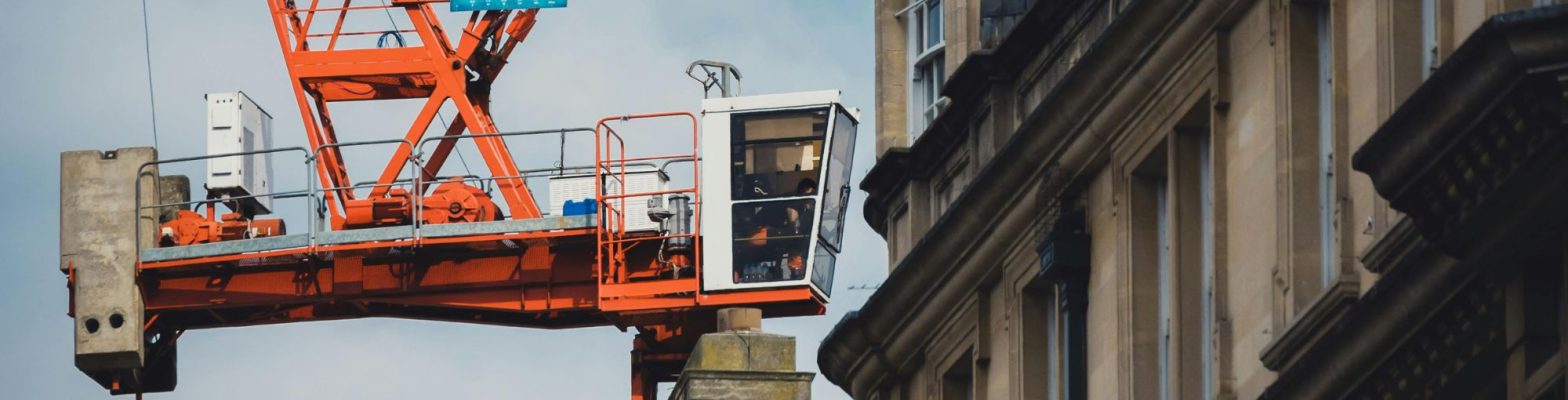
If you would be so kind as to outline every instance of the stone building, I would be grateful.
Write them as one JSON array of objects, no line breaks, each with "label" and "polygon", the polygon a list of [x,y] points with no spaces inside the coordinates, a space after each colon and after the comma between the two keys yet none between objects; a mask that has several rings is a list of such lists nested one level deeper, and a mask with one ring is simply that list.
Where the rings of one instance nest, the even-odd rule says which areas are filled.
[{"label": "stone building", "polygon": [[867,222],[888,240],[889,278],[859,311],[847,315],[823,341],[817,361],[825,377],[858,399],[1461,398],[1563,398],[1568,329],[1565,262],[1568,247],[1568,23],[1568,7],[1538,0],[876,0],[877,162],[864,180]]}]

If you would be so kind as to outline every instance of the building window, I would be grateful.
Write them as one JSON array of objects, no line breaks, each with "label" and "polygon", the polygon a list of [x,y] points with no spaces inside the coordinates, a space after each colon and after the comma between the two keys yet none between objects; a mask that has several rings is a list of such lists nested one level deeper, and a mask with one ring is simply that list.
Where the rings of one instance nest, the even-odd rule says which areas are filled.
[{"label": "building window", "polygon": [[946,69],[943,50],[945,46],[944,19],[942,8],[942,0],[916,0],[898,14],[904,19],[908,40],[910,75],[911,82],[909,96],[909,143],[913,143],[935,117],[942,106],[940,91],[946,79]]},{"label": "building window", "polygon": [[941,386],[942,400],[971,400],[975,398],[974,393],[973,355],[972,350],[963,354],[954,362],[942,376]]},{"label": "building window", "polygon": [[1422,54],[1422,78],[1429,77],[1438,67],[1440,53],[1439,40],[1440,34],[1438,18],[1439,12],[1439,0],[1421,0],[1421,10]]},{"label": "building window", "polygon": [[[1129,172],[1129,216],[1131,224],[1130,240],[1132,276],[1144,276],[1145,280],[1135,280],[1131,292],[1133,305],[1133,364],[1140,367],[1133,371],[1132,398],[1162,399],[1171,397],[1170,377],[1172,305],[1169,300],[1170,266],[1170,206],[1167,145],[1163,141]],[[1152,288],[1147,278],[1154,278]]]},{"label": "building window", "polygon": [[1205,127],[1194,132],[1199,177],[1200,237],[1201,293],[1202,291],[1200,338],[1201,355],[1202,398],[1209,399],[1216,398],[1215,384],[1218,372],[1214,364],[1216,356],[1215,341],[1212,328],[1216,319],[1214,304],[1216,300],[1214,283],[1216,278],[1215,227],[1213,160],[1209,130]]},{"label": "building window", "polygon": [[[1066,385],[1065,373],[1067,375],[1066,364],[1064,357],[1064,343],[1065,335],[1061,328],[1061,309],[1055,301],[1047,301],[1049,309],[1045,310],[1046,358],[1046,363],[1048,378],[1048,398],[1052,400],[1058,400],[1063,398],[1063,392]],[[1052,297],[1055,298],[1055,292]]]},{"label": "building window", "polygon": [[1318,120],[1317,129],[1318,193],[1320,264],[1321,285],[1327,288],[1337,277],[1337,269],[1335,244],[1336,183],[1334,167],[1334,67],[1332,17],[1330,3],[1325,1],[1317,5],[1315,20],[1317,75],[1317,96]]},{"label": "building window", "polygon": [[1154,278],[1152,285],[1135,281],[1133,291],[1134,341],[1147,340],[1147,345],[1134,345],[1134,364],[1147,365],[1134,371],[1134,398],[1168,399],[1203,398],[1216,391],[1212,383],[1218,382],[1211,329],[1216,318],[1212,303],[1215,262],[1214,249],[1213,172],[1208,109],[1194,106],[1130,173],[1132,274]]},{"label": "building window", "polygon": [[1173,364],[1172,322],[1175,306],[1173,299],[1172,257],[1173,257],[1169,190],[1168,179],[1158,179],[1151,182],[1156,210],[1157,260],[1158,274],[1158,327],[1159,331],[1157,339],[1158,351],[1158,399],[1174,399],[1171,386],[1173,378],[1172,368]]},{"label": "building window", "polygon": [[1024,398],[1056,400],[1062,398],[1065,387],[1065,364],[1063,346],[1064,335],[1062,331],[1060,305],[1057,301],[1059,294],[1057,284],[1042,284],[1037,287],[1026,288],[1021,295],[1022,335],[1020,342],[1024,356],[1023,374],[1027,377],[1022,383],[1024,387]]}]

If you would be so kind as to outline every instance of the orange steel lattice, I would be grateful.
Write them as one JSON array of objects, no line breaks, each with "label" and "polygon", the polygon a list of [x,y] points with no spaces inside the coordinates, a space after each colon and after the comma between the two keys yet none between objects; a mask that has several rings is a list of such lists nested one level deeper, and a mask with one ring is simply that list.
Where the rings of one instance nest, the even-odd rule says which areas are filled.
[{"label": "orange steel lattice", "polygon": [[[598,217],[592,226],[518,232],[429,237],[420,236],[422,200],[458,141],[473,141],[514,221],[542,217],[503,138],[490,116],[489,89],[511,53],[535,25],[538,10],[474,12],[453,46],[449,41],[428,0],[394,0],[386,5],[355,6],[350,0],[325,8],[316,0],[303,9],[290,0],[269,0],[270,10],[310,144],[307,159],[321,179],[312,193],[319,193],[333,232],[380,226],[410,226],[413,236],[400,239],[318,242],[314,228],[308,245],[284,249],[138,262],[137,271],[146,311],[145,329],[171,342],[188,329],[365,317],[391,317],[545,328],[604,326],[637,329],[632,351],[632,399],[654,398],[656,384],[673,380],[699,335],[713,330],[713,309],[731,306],[760,307],[768,317],[822,314],[827,301],[805,286],[715,293],[701,292],[700,202],[691,234],[629,233],[624,225],[629,197],[682,194],[698,200],[698,120],[694,114],[682,112],[620,116],[602,119],[595,125],[595,185],[601,189],[607,180],[626,181],[626,164],[659,160],[691,160],[693,184],[689,188],[635,193],[597,193]],[[426,103],[403,138],[378,142],[399,145],[365,198],[356,197],[340,149],[353,143],[340,143],[328,109],[333,102],[426,98]],[[657,117],[690,120],[691,151],[657,157],[628,157],[622,135],[628,124]],[[413,26],[396,32],[418,35],[418,46],[387,48],[348,48],[340,39],[387,32],[344,32],[346,16],[358,12],[405,12]],[[423,138],[438,110],[449,101],[459,113],[441,138]],[[663,255],[659,242],[687,237],[695,251]],[[406,164],[418,169],[406,194],[395,188]],[[331,32],[311,32],[316,17],[333,19]],[[434,140],[438,146],[431,153],[419,153],[419,145]],[[460,187],[446,194],[469,196]]]},{"label": "orange steel lattice", "polygon": [[[538,10],[474,12],[462,31],[460,43],[453,47],[430,4],[439,1],[393,0],[391,5],[352,6],[352,0],[344,0],[339,7],[319,7],[320,0],[312,0],[309,8],[297,8],[293,0],[269,0],[274,23],[311,147],[319,149],[316,165],[323,186],[334,190],[326,199],[334,228],[343,228],[347,222],[346,208],[385,197],[411,156],[413,143],[421,139],[443,105],[450,101],[459,114],[447,128],[446,135],[459,135],[465,130],[479,135],[498,132],[489,112],[489,89],[511,53],[533,28]],[[401,144],[379,177],[367,199],[354,199],[341,153],[328,107],[333,102],[421,98],[427,99]],[[391,10],[405,12],[413,28],[393,32],[415,34],[421,45],[409,47],[343,49],[337,46],[342,37],[381,34],[386,31],[343,32],[344,24],[350,12],[387,12]],[[504,141],[498,137],[473,138],[491,174],[499,178],[496,183],[514,218],[537,218],[541,214],[522,178],[515,178],[519,172]],[[455,141],[441,141],[420,172],[427,179],[433,178],[455,146]],[[312,33],[311,29],[317,15],[336,19],[331,33]],[[325,48],[312,49],[313,38],[326,38]]]}]

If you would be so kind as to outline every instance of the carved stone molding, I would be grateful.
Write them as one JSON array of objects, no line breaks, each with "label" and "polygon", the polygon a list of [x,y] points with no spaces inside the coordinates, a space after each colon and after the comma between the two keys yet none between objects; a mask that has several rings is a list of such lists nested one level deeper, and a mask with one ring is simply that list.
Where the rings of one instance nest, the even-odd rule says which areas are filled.
[{"label": "carved stone molding", "polygon": [[1409,215],[1420,232],[1443,252],[1460,258],[1502,239],[1480,228],[1508,228],[1499,224],[1488,224],[1499,216],[1518,219],[1517,195],[1554,194],[1545,183],[1562,174],[1559,161],[1568,151],[1568,47],[1568,6],[1537,8],[1495,16],[1474,32],[1430,79],[1414,92],[1354,155],[1353,167],[1370,175],[1379,194],[1390,200],[1392,207]]}]

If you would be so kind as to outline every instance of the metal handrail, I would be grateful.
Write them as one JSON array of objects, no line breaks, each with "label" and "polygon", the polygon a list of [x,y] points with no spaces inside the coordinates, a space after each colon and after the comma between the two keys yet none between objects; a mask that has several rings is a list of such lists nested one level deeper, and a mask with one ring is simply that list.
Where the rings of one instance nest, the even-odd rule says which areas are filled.
[{"label": "metal handrail", "polygon": [[[459,140],[466,139],[492,137],[504,137],[523,136],[556,133],[562,134],[579,132],[590,133],[595,131],[590,128],[577,127],[579,128],[569,128],[538,130],[489,133],[433,136],[420,139],[417,144],[413,146],[411,158],[418,166],[419,176],[423,176],[424,166],[425,145],[429,142],[450,140],[455,142]],[[495,185],[497,180],[504,179],[526,179],[527,172],[519,171],[519,176],[490,177],[487,181]],[[416,205],[415,212],[417,216],[422,212],[422,204]]]},{"label": "metal handrail", "polygon": [[[323,144],[311,149],[297,146],[150,161],[139,166],[136,180],[144,179],[141,174],[150,166],[175,163],[296,151],[303,155],[306,166],[306,189],[151,205],[143,205],[139,187],[135,194],[135,217],[139,221],[144,210],[176,206],[211,205],[221,202],[257,198],[289,199],[303,197],[307,199],[307,237],[312,248],[318,245],[319,223],[324,217],[327,196],[334,195],[344,198],[341,191],[380,187],[412,187],[414,212],[409,222],[416,244],[420,238],[420,213],[423,208],[422,194],[426,184],[423,171],[426,144],[433,141],[456,140],[489,137],[503,137],[559,133],[597,133],[592,127],[428,137],[415,142],[404,139],[372,140]],[[615,138],[621,154],[621,160],[603,160],[596,151],[595,165],[530,169],[521,171],[515,176],[483,177],[472,174],[452,177],[436,178],[442,181],[478,182],[482,185],[502,179],[526,179],[544,172],[593,171],[601,200],[618,199],[621,207],[608,206],[601,214],[601,221],[615,215],[617,232],[625,232],[625,198],[678,193],[696,193],[700,182],[696,162],[701,159],[695,153],[667,156],[625,158],[624,139],[610,127],[604,126]],[[315,174],[320,157],[324,151],[349,147],[401,143],[412,150],[408,161],[413,167],[412,178],[396,179],[389,183],[361,182],[346,186],[316,185]],[[693,162],[693,184],[690,188],[649,192],[630,193],[625,189],[626,166],[654,167],[663,175],[670,165],[679,162]],[[622,182],[621,194],[602,193],[602,185],[609,180]],[[694,223],[694,233],[656,236],[651,238],[699,237],[700,213],[694,212],[699,223]],[[619,117],[622,120],[668,115],[663,114]],[[670,113],[669,115],[688,115],[694,122],[694,146],[696,143],[695,116],[685,113]],[[649,238],[634,238],[629,240],[615,240],[610,243],[653,240]],[[135,239],[140,244],[141,230],[138,222]],[[665,160],[660,166],[650,162],[632,162]],[[700,249],[696,258],[700,265]],[[700,210],[700,201],[693,205]]]},{"label": "metal handrail", "polygon": [[[382,140],[373,140],[346,142],[330,143],[317,146],[312,154],[313,157],[318,157],[323,150],[383,144],[393,144],[400,143],[413,149],[413,143],[405,139],[384,139]],[[321,188],[314,188],[322,193],[322,207],[325,208],[325,197],[328,192],[333,192],[341,198],[348,198],[340,193],[344,190],[350,190],[349,194],[352,195],[352,189],[360,188],[356,184],[337,188],[324,183]],[[419,164],[414,157],[410,156],[408,161],[415,169],[413,181],[411,189],[416,189],[420,187],[420,178],[422,174],[418,172]],[[411,233],[417,242],[420,224],[417,212],[410,217]],[[416,211],[422,201],[421,196],[413,195],[411,200],[414,204]],[[379,187],[389,187],[404,186],[395,183],[370,185],[371,188]],[[312,246],[317,245],[317,239],[314,234],[309,239]],[[344,208],[343,213],[347,214],[347,204],[340,204]]]},{"label": "metal handrail", "polygon": [[592,133],[595,129],[583,127],[569,128],[543,130],[518,131],[480,134],[448,135],[427,137],[420,140],[417,145],[416,154],[423,156],[423,150],[424,146],[427,142],[441,140],[455,140],[471,138],[494,137],[502,137],[521,136],[554,133]]},{"label": "metal handrail", "polygon": [[[693,180],[691,188],[635,193],[631,193],[623,186],[619,194],[598,193],[597,200],[606,211],[601,213],[601,223],[614,222],[615,226],[600,230],[598,263],[600,268],[613,267],[608,270],[599,270],[601,285],[607,282],[605,276],[613,276],[612,281],[618,282],[627,275],[624,264],[616,265],[614,256],[606,257],[605,251],[618,252],[627,241],[616,236],[625,234],[625,220],[624,215],[612,221],[607,220],[624,212],[627,197],[648,196],[679,193],[692,193],[694,197],[699,197],[701,181],[700,169],[698,164],[700,145],[699,121],[695,114],[687,112],[668,112],[648,114],[628,115],[603,118],[595,124],[595,185],[601,187],[607,174],[625,182],[626,163],[630,161],[668,160],[659,169],[661,174],[670,163],[685,161],[693,161],[692,174]],[[681,155],[626,158],[625,139],[608,122],[682,116],[689,118],[692,126],[692,153]],[[701,236],[701,200],[693,202],[694,221],[692,225],[694,274],[701,276],[702,255],[701,241],[694,239]],[[661,238],[680,237],[684,235],[657,235]],[[612,155],[618,149],[618,156]]]},{"label": "metal handrail", "polygon": [[[313,243],[315,214],[308,207],[314,203],[314,193],[310,188],[314,186],[313,175],[315,156],[306,148],[296,146],[226,153],[211,155],[184,157],[144,162],[138,168],[135,174],[133,220],[138,222],[134,225],[134,239],[137,247],[141,246],[141,213],[147,209],[158,209],[171,206],[181,206],[191,204],[210,204],[227,200],[236,200],[254,198],[286,198],[307,197],[307,235]],[[230,197],[219,199],[208,199],[149,206],[143,206],[142,201],[140,181],[148,167],[159,165],[233,157],[288,152],[297,151],[303,154],[306,167],[306,189],[297,191],[264,193]],[[161,176],[154,176],[154,187],[161,197]],[[140,261],[140,249],[136,260]]]}]

